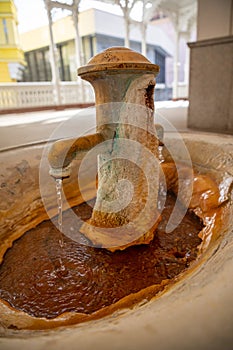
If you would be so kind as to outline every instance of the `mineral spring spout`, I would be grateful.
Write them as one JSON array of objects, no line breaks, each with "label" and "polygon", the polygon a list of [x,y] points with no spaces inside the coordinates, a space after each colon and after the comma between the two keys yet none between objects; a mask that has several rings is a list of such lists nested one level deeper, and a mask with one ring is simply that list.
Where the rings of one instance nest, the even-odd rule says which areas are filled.
[{"label": "mineral spring spout", "polygon": [[154,97],[155,77],[159,71],[159,67],[135,51],[122,47],[112,47],[93,57],[86,66],[79,67],[78,74],[81,78],[90,82],[94,89],[96,102],[96,134],[90,135],[74,140],[66,140],[58,141],[52,146],[49,156],[52,176],[67,176],[69,172],[69,165],[78,154],[88,150],[104,141],[111,143],[98,157],[98,185],[96,201],[91,217],[88,222],[84,223],[80,230],[89,240],[92,245],[105,248],[113,251],[126,248],[131,245],[150,243],[154,236],[154,233],[160,219],[157,210],[159,175],[158,167],[159,159],[158,147],[162,144],[163,129],[157,126],[158,136],[154,122]]},{"label": "mineral spring spout", "polygon": [[48,158],[50,165],[50,175],[56,178],[65,178],[70,176],[70,165],[72,161],[77,155],[82,153],[91,149],[95,146],[103,141],[103,136],[98,133],[93,134],[77,138],[78,139],[71,139],[59,140],[54,143],[50,149],[49,153]]}]

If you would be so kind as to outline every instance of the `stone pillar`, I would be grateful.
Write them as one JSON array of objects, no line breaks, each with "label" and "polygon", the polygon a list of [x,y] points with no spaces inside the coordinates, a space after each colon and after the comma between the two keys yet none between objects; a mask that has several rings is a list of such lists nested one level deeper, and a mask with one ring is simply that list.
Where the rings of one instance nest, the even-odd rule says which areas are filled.
[{"label": "stone pillar", "polygon": [[52,26],[51,5],[49,1],[45,0],[45,5],[47,12],[48,19],[49,25],[50,48],[50,54],[51,58],[50,59],[52,75],[52,81],[54,85],[55,94],[56,96],[55,101],[57,105],[60,105],[61,103],[60,81],[59,72],[57,62],[57,57],[56,46],[54,40],[52,28]]},{"label": "stone pillar", "polygon": [[207,131],[233,134],[233,63],[232,59],[233,45],[233,28],[232,23],[233,1],[229,0],[218,1],[216,0],[199,0],[198,5],[197,42],[188,44],[191,50],[190,55],[190,78],[189,97],[188,126],[189,128]]},{"label": "stone pillar", "polygon": [[[184,82],[188,87],[189,82],[189,78],[190,62],[190,50],[188,46],[186,47],[185,56],[184,73]],[[186,42],[188,42],[190,37],[190,33],[188,32],[186,33],[185,34],[185,38]]]},{"label": "stone pillar", "polygon": [[179,73],[179,46],[180,34],[177,30],[176,32],[175,47],[175,48],[173,68],[174,70],[173,90],[173,97],[174,99],[178,98],[178,91]]}]

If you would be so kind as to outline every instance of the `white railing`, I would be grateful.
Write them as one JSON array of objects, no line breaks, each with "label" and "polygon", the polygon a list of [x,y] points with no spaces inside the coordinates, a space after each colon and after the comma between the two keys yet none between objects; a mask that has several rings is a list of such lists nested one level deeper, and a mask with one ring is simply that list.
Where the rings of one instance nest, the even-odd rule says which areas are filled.
[{"label": "white railing", "polygon": [[173,98],[175,99],[179,98],[178,99],[186,98],[187,99],[189,95],[189,87],[188,83],[184,82],[179,82],[178,81],[177,86],[173,86]]},{"label": "white railing", "polygon": [[[89,83],[85,81],[80,81],[78,82],[61,82],[58,87],[60,94],[60,100],[58,100],[58,96],[56,88],[52,83],[48,82],[24,83],[0,83],[0,111],[3,110],[28,108],[43,107],[53,107],[61,105],[67,105],[89,103],[94,103],[95,101],[93,89]],[[172,98],[172,89],[166,88],[164,84],[156,84],[155,96],[155,100],[167,100]],[[188,97],[188,85],[180,82],[177,88],[177,98],[183,98]]]},{"label": "white railing", "polygon": [[85,103],[94,103],[94,93],[91,85],[84,81],[82,82],[62,82],[59,84],[60,94],[60,101],[57,100],[57,92],[52,83],[48,82],[24,83],[0,83],[0,110],[9,109],[52,106],[72,104]]},{"label": "white railing", "polygon": [[164,84],[156,84],[155,89],[155,100],[158,101],[170,100],[174,98],[175,99],[188,99],[189,89],[189,87],[187,83],[185,82],[178,82],[176,89],[175,89],[171,86],[167,86]]},{"label": "white railing", "polygon": [[189,92],[189,87],[187,83],[183,82],[179,82],[178,85],[178,96],[176,97],[181,98],[188,98]]}]

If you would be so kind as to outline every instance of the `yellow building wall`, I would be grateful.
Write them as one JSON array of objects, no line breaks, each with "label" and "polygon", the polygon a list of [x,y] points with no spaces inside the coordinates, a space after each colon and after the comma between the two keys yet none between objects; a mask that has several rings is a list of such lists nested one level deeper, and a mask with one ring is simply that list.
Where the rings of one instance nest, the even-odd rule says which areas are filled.
[{"label": "yellow building wall", "polygon": [[[8,67],[8,63],[15,63],[21,65],[25,65],[26,63],[24,59],[24,54],[19,44],[19,36],[17,28],[17,24],[18,24],[16,8],[13,0],[0,0],[0,81],[3,82],[9,81],[14,81],[14,79],[11,79],[10,73]],[[7,34],[5,33],[4,28],[4,24],[7,29]]]},{"label": "yellow building wall", "polygon": [[11,79],[8,68],[8,64],[5,62],[0,62],[0,82],[10,82],[11,80]]},{"label": "yellow building wall", "polygon": [[[18,22],[17,23],[16,9],[14,4],[12,0],[6,1],[4,1],[0,0],[0,44],[18,44],[19,38],[17,30],[17,26]],[[6,42],[6,38],[5,36],[4,29],[3,20],[6,20],[6,24],[8,33],[8,42]]]},{"label": "yellow building wall", "polygon": [[4,48],[0,48],[0,63],[1,61],[12,62],[17,62],[24,63],[24,54],[22,50],[16,47],[15,48],[9,47],[10,48],[6,47]]},{"label": "yellow building wall", "polygon": [[0,5],[0,12],[3,13],[12,13],[12,14],[15,18],[17,21],[17,14],[15,5],[13,1],[11,0],[1,0],[0,3],[1,7]]}]

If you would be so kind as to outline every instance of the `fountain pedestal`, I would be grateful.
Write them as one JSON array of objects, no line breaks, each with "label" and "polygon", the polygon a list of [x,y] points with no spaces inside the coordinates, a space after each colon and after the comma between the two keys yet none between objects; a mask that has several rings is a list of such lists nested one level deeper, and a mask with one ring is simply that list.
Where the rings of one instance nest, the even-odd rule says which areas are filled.
[{"label": "fountain pedestal", "polygon": [[[158,183],[158,149],[159,141],[157,137],[154,122],[154,97],[155,77],[159,71],[159,67],[152,63],[139,53],[123,47],[112,47],[102,52],[91,59],[86,66],[79,68],[78,73],[81,78],[90,82],[94,88],[96,100],[96,113],[98,142],[94,146],[101,140],[101,149],[98,154],[98,184],[97,197],[91,219],[82,226],[81,231],[91,242],[95,246],[107,248],[112,251],[125,248],[132,245],[152,242],[154,231],[158,224],[159,218],[157,211]],[[68,151],[69,157],[64,156],[66,149],[67,142],[60,147],[58,153],[52,149],[49,157],[52,167],[65,167],[73,159],[73,155],[84,148],[77,139],[77,147],[72,147],[72,152]],[[94,135],[85,136],[85,141],[89,148]],[[60,159],[59,152],[65,159],[65,165],[61,164],[57,165],[55,160]]]}]

